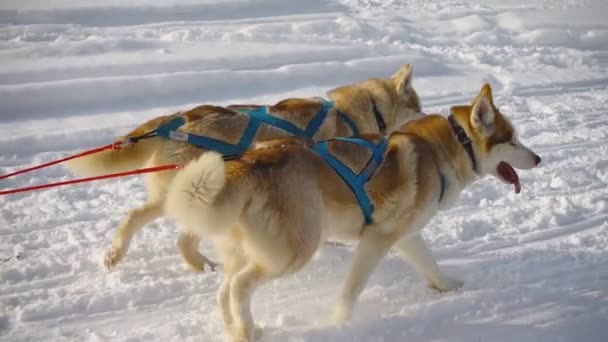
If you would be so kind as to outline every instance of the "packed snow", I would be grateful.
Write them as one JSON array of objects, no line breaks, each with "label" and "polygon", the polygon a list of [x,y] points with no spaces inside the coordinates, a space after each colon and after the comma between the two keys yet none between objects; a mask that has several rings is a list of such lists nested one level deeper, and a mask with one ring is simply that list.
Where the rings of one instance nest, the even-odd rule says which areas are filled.
[{"label": "packed snow", "polygon": [[[491,178],[480,180],[463,194],[455,207],[436,216],[423,232],[444,271],[466,283],[459,291],[442,293],[429,289],[413,269],[395,254],[390,254],[375,272],[362,295],[352,320],[341,328],[330,326],[328,317],[352,256],[352,245],[326,246],[302,272],[265,285],[254,297],[253,314],[264,329],[263,341],[608,341],[608,90],[608,3],[602,0],[448,0],[444,1],[408,0],[205,0],[69,1],[5,0],[0,3],[0,174],[63,157],[84,149],[103,145],[149,118],[204,103],[272,103],[288,96],[323,96],[330,88],[365,78],[388,76],[404,63],[414,64],[414,82],[426,112],[447,113],[450,106],[469,102],[484,82],[492,83],[497,105],[519,129],[521,139],[544,159],[540,168],[521,172],[522,194]],[[194,273],[186,269],[175,248],[177,228],[168,218],[156,220],[135,237],[128,256],[115,272],[104,271],[101,260],[115,229],[128,210],[143,203],[145,194],[140,176],[0,197],[0,341],[222,341],[222,324],[214,300],[222,272]],[[55,167],[0,181],[0,189],[71,179],[65,167]],[[200,247],[206,255],[215,256],[207,241]]]}]

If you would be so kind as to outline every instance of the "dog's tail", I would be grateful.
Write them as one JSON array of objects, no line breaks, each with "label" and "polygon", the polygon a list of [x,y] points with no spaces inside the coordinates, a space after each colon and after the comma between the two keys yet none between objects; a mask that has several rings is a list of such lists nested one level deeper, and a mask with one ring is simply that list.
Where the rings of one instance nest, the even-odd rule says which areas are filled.
[{"label": "dog's tail", "polygon": [[[154,152],[158,150],[166,140],[157,136],[139,141],[130,146],[124,147],[118,150],[108,150],[95,154],[71,160],[66,164],[70,171],[79,176],[91,177],[103,174],[129,171],[134,169],[143,167],[151,158]],[[161,125],[181,115],[181,111],[172,114],[154,118],[142,124],[127,134],[124,138],[135,137],[142,136],[155,130]]]},{"label": "dog's tail", "polygon": [[224,201],[220,204],[215,203],[217,196],[225,186],[226,181],[224,160],[221,155],[215,152],[208,151],[196,160],[191,162],[178,172],[175,177],[166,199],[166,211],[168,215],[176,219],[182,229],[195,235],[202,236],[223,231],[235,222],[238,217],[234,212],[234,204],[229,201]]},{"label": "dog's tail", "polygon": [[157,141],[150,141],[160,139],[156,137],[136,143],[131,146],[116,150],[107,150],[94,154],[74,159],[67,162],[66,165],[73,174],[80,176],[89,177],[112,173],[123,172],[143,167],[151,157],[157,145]]}]

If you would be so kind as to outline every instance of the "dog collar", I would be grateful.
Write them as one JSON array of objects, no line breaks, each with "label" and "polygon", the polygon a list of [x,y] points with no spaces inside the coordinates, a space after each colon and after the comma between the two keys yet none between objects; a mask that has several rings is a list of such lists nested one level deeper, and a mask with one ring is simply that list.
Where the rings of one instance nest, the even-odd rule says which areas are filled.
[{"label": "dog collar", "polygon": [[446,188],[446,179],[443,173],[438,169],[438,172],[440,184],[440,194],[438,202],[441,202],[445,194]]},{"label": "dog collar", "polygon": [[374,100],[370,95],[370,99],[372,103],[374,115],[378,126],[379,132],[382,135],[386,135],[386,130],[387,126],[385,121]]},{"label": "dog collar", "polygon": [[463,147],[467,153],[471,161],[472,167],[475,172],[477,172],[477,165],[471,139],[467,135],[463,127],[458,123],[453,115],[449,115],[448,120],[450,124],[452,129],[458,140]]}]

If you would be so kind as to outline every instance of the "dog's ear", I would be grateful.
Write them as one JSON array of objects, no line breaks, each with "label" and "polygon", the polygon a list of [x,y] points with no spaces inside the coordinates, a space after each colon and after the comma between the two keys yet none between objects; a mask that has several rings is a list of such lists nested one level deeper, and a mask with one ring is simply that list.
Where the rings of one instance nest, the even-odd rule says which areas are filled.
[{"label": "dog's ear", "polygon": [[395,86],[397,94],[401,96],[404,95],[406,90],[411,86],[412,78],[413,67],[409,64],[405,64],[392,76]]},{"label": "dog's ear", "polygon": [[482,87],[481,91],[480,92],[480,96],[482,96],[486,98],[490,103],[490,104],[494,105],[493,100],[492,90],[490,85],[489,83],[485,83]]},{"label": "dog's ear", "polygon": [[492,101],[492,92],[489,84],[485,84],[482,88],[479,94],[474,101],[472,106],[470,118],[471,126],[481,135],[486,137],[491,136],[494,132],[495,113]]}]

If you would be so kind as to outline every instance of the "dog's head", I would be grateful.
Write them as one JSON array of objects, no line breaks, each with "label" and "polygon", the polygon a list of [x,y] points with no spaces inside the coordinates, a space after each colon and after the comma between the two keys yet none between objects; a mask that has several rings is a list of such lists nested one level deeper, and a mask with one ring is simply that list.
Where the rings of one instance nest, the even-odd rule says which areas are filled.
[{"label": "dog's head", "polygon": [[417,119],[423,115],[421,103],[417,93],[412,85],[413,69],[410,64],[405,64],[389,79],[385,83],[391,94],[390,95],[393,100],[393,124],[395,128],[400,127],[403,123],[413,119]]},{"label": "dog's head", "polygon": [[519,177],[515,169],[530,169],[538,165],[541,161],[540,157],[519,141],[517,133],[511,123],[494,105],[490,84],[485,84],[470,106],[453,107],[452,112],[460,118],[461,123],[464,127],[463,117],[468,117],[466,132],[475,147],[475,157],[478,162],[478,174],[491,174],[505,183],[514,185],[515,192],[519,193],[521,189]]}]

